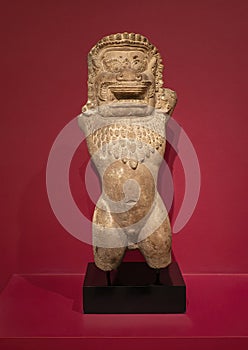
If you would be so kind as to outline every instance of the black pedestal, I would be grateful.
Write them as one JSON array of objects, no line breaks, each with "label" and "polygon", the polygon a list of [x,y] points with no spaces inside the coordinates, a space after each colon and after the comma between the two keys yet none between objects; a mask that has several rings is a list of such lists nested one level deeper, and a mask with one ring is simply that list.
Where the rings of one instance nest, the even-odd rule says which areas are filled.
[{"label": "black pedestal", "polygon": [[184,313],[186,310],[186,287],[177,262],[172,262],[169,266],[160,270],[159,280],[155,269],[151,269],[145,262],[126,262],[121,264],[117,271],[112,271],[110,274],[111,285],[109,285],[109,280],[106,273],[96,267],[95,263],[89,263],[87,269],[83,287],[83,308],[85,313],[109,314],[118,313]]}]

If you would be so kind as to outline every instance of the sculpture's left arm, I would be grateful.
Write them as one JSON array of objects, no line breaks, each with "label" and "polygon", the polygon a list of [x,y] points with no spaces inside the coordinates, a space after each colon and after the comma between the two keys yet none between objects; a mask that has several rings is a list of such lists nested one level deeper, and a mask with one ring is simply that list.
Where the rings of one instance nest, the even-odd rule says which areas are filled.
[{"label": "sculpture's left arm", "polygon": [[168,88],[163,88],[163,90],[159,97],[158,105],[157,108],[161,110],[163,112],[171,116],[173,112],[177,102],[177,96],[176,92]]}]

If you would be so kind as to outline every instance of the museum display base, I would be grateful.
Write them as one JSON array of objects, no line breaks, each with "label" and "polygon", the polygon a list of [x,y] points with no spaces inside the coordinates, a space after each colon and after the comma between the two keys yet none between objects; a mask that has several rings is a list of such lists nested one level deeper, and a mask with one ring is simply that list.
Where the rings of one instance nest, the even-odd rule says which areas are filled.
[{"label": "museum display base", "polygon": [[183,314],[86,314],[82,313],[82,285],[85,277],[84,273],[38,273],[32,274],[13,275],[0,295],[0,350],[7,350],[68,350],[97,349],[120,350],[132,349],[141,350],[159,349],[188,350],[234,350],[248,350],[248,274],[223,273],[190,274],[184,272],[184,277],[187,288],[187,312]]},{"label": "museum display base", "polygon": [[151,268],[144,262],[123,262],[117,270],[107,273],[101,270],[93,263],[89,263],[87,269],[83,287],[83,305],[84,313],[109,314],[128,313],[132,314],[139,313],[184,313],[186,310],[186,287],[178,265],[174,260],[170,265],[158,271]]}]

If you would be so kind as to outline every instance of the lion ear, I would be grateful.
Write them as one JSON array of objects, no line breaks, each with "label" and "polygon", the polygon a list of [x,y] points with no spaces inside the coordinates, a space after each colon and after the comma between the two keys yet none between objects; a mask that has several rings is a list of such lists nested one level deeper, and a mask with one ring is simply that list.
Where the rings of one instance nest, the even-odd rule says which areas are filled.
[{"label": "lion ear", "polygon": [[148,64],[148,70],[150,70],[154,73],[152,74],[155,74],[155,71],[157,63],[157,58],[153,56],[150,60]]},{"label": "lion ear", "polygon": [[164,107],[166,111],[169,115],[172,115],[173,112],[177,102],[177,96],[176,92],[168,88],[164,88],[163,91],[163,95],[161,98],[163,101]]},{"label": "lion ear", "polygon": [[94,108],[94,105],[91,100],[88,99],[88,100],[84,106],[82,108],[82,112],[84,113],[88,111],[89,111],[89,110]]},{"label": "lion ear", "polygon": [[100,63],[98,58],[97,57],[93,57],[89,55],[88,58],[88,66],[91,66],[95,69],[99,69],[100,67]]}]

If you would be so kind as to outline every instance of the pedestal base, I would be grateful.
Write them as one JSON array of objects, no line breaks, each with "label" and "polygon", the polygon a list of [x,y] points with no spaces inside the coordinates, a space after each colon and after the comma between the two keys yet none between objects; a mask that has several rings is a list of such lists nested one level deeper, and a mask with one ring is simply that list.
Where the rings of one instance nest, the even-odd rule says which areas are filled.
[{"label": "pedestal base", "polygon": [[117,271],[112,271],[110,274],[111,285],[108,284],[107,274],[103,271],[97,268],[94,263],[89,263],[87,269],[83,287],[83,307],[85,313],[114,314],[121,313],[184,313],[186,310],[186,287],[177,262],[172,262],[169,266],[160,270],[160,276],[159,281],[155,270],[150,268],[145,262],[126,262],[121,264]]}]

